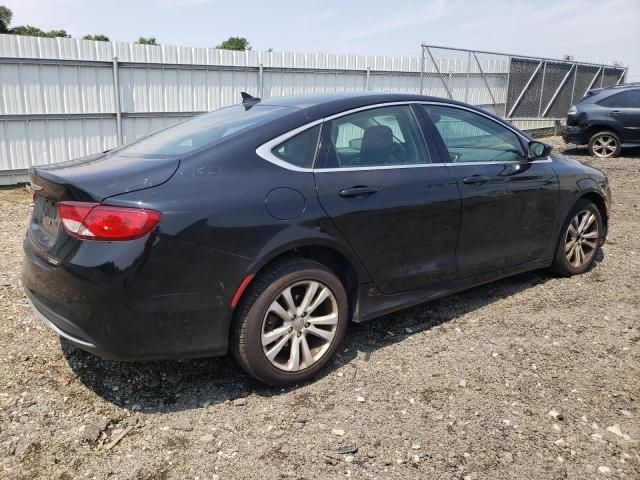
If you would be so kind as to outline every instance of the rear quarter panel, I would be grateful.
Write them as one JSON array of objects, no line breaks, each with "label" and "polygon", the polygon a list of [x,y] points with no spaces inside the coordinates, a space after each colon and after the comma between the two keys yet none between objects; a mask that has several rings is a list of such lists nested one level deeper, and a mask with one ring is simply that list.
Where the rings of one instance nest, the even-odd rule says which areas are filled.
[{"label": "rear quarter panel", "polygon": [[[248,259],[248,268],[243,271],[220,273],[219,278],[230,291],[234,291],[246,275],[255,273],[273,258],[295,247],[309,245],[323,245],[337,250],[351,261],[362,281],[366,281],[367,274],[344,239],[329,220],[317,199],[314,177],[311,172],[292,171],[273,164],[257,156],[252,142],[237,142],[227,142],[196,157],[182,161],[178,170],[171,180],[155,188],[111,197],[105,203],[151,208],[163,212],[163,217],[159,227],[161,234],[174,237],[224,253]],[[280,195],[283,190],[297,198],[297,211],[292,213],[287,202],[289,197]],[[267,195],[270,203],[268,209],[266,203]]]}]

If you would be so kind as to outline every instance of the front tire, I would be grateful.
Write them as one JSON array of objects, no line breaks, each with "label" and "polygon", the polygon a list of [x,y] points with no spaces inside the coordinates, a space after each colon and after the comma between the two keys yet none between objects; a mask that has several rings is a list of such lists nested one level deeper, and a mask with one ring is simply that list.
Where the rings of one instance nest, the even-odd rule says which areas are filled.
[{"label": "front tire", "polygon": [[603,230],[602,218],[599,210],[594,203],[585,199],[581,199],[572,208],[563,225],[553,261],[552,269],[556,274],[567,277],[583,273],[589,269],[594,263],[598,249],[601,243],[601,237]]},{"label": "front tire", "polygon": [[621,143],[617,134],[610,131],[603,131],[595,134],[590,138],[588,145],[590,155],[602,158],[606,158],[617,157],[621,151]]},{"label": "front tire", "polygon": [[345,335],[348,319],[348,302],[344,287],[336,275],[324,265],[308,259],[292,257],[271,267],[256,278],[238,306],[231,341],[232,353],[240,365],[252,376],[265,383],[275,386],[290,386],[309,380],[321,370],[332,359]]}]

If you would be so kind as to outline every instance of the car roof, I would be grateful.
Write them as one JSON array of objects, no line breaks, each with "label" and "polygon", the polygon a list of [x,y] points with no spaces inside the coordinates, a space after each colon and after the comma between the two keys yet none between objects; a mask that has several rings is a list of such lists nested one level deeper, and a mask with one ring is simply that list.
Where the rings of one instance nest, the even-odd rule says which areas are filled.
[{"label": "car roof", "polygon": [[616,85],[605,87],[593,88],[588,91],[586,95],[598,95],[603,94],[607,96],[617,92],[622,91],[629,89],[636,89],[640,88],[640,83],[635,83]]},{"label": "car roof", "polygon": [[333,115],[341,112],[371,105],[386,103],[420,101],[445,103],[463,106],[477,110],[487,115],[486,110],[480,110],[476,107],[453,100],[444,98],[412,94],[357,92],[344,92],[340,93],[301,95],[272,98],[261,101],[259,105],[285,106],[303,110],[310,121]]}]

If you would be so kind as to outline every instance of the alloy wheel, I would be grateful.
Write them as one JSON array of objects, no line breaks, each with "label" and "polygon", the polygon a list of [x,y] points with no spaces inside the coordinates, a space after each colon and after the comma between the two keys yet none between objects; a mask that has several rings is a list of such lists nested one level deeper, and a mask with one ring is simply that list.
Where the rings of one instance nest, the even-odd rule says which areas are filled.
[{"label": "alloy wheel", "polygon": [[599,235],[599,227],[594,213],[588,209],[579,212],[571,221],[567,230],[565,242],[565,253],[567,261],[573,268],[580,268],[589,263],[597,250]]},{"label": "alloy wheel", "polygon": [[601,157],[608,157],[612,156],[615,152],[618,146],[616,138],[610,135],[601,135],[593,141],[592,149],[596,156]]},{"label": "alloy wheel", "polygon": [[270,305],[263,319],[261,337],[263,351],[266,357],[273,366],[283,371],[296,372],[310,367],[322,358],[330,348],[335,337],[339,319],[337,302],[333,292],[325,285],[315,280],[306,280],[286,287],[279,293]]}]

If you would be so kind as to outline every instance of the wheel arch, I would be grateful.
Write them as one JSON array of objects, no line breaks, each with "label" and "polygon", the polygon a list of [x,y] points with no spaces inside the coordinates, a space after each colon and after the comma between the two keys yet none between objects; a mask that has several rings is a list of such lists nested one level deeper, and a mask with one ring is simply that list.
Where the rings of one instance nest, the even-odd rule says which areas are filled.
[{"label": "wheel arch", "polygon": [[599,192],[595,190],[591,190],[584,193],[577,198],[576,202],[581,199],[585,199],[590,201],[594,203],[598,209],[603,222],[604,232],[606,233],[608,229],[608,206],[604,196]]},{"label": "wheel arch", "polygon": [[[317,241],[299,241],[282,246],[262,257],[260,261],[256,263],[252,269],[252,278],[246,287],[255,282],[255,278],[259,277],[261,273],[266,271],[274,265],[291,257],[308,258],[324,265],[332,271],[340,280],[343,284],[347,293],[350,317],[355,310],[357,301],[358,285],[371,282],[370,277],[360,262],[353,254],[346,252],[344,248],[334,243],[315,240]],[[249,288],[246,288],[239,297],[240,302]]]},{"label": "wheel arch", "polygon": [[608,206],[606,202],[604,194],[598,189],[596,182],[591,179],[584,179],[587,184],[578,184],[582,189],[576,192],[571,202],[565,205],[566,210],[562,212],[558,225],[555,246],[563,234],[562,227],[568,216],[578,202],[583,199],[593,202],[599,210],[603,222],[604,232],[602,232],[606,235],[608,228]]}]

